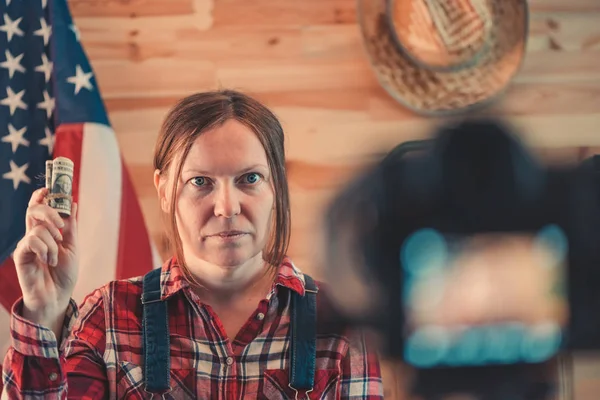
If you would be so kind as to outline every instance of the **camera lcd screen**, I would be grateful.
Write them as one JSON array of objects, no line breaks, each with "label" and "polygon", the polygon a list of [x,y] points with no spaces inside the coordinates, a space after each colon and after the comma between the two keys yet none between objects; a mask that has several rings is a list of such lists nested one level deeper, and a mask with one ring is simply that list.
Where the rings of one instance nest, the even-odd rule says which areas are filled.
[{"label": "camera lcd screen", "polygon": [[542,362],[556,355],[561,348],[564,332],[568,322],[568,304],[565,279],[568,245],[564,232],[556,225],[550,225],[534,233],[485,233],[465,236],[444,234],[432,229],[422,229],[409,236],[401,248],[401,262],[404,274],[403,301],[406,317],[404,348],[404,360],[410,364],[419,368],[475,366]]}]

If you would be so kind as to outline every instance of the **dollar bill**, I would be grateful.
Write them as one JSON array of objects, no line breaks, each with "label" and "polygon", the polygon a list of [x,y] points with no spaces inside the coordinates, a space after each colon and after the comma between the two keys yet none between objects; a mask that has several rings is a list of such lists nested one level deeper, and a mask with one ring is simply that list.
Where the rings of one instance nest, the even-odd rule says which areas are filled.
[{"label": "dollar bill", "polygon": [[52,188],[52,173],[53,161],[51,160],[47,160],[45,165],[46,169],[45,180],[45,186],[49,191],[51,194]]},{"label": "dollar bill", "polygon": [[60,214],[67,216],[71,215],[72,188],[74,164],[70,159],[63,157],[58,157],[53,161],[52,170],[51,200],[50,205],[51,207],[58,210]]}]

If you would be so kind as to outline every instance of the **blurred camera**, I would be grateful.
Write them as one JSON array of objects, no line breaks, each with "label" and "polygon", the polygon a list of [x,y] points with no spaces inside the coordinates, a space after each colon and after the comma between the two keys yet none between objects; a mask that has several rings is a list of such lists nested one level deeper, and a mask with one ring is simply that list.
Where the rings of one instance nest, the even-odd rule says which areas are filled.
[{"label": "blurred camera", "polygon": [[546,399],[557,388],[546,373],[566,351],[600,349],[600,250],[600,184],[597,158],[578,165],[547,166],[538,162],[511,127],[498,119],[462,120],[440,127],[430,140],[403,143],[347,186],[333,201],[326,215],[327,254],[326,271],[335,305],[343,322],[372,328],[383,340],[382,352],[413,367],[417,374],[411,391],[428,399],[454,393],[470,393],[482,399]]}]

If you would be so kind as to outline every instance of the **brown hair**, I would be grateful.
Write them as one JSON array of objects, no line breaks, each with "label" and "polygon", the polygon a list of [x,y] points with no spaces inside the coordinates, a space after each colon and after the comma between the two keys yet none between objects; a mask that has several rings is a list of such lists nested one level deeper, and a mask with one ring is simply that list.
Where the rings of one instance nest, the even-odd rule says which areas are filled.
[{"label": "brown hair", "polygon": [[170,204],[167,227],[169,242],[186,277],[193,284],[199,285],[189,271],[184,260],[181,240],[176,223],[175,208],[178,182],[184,163],[194,142],[203,132],[222,125],[228,120],[234,119],[250,128],[258,137],[266,153],[275,193],[275,216],[264,258],[271,265],[277,267],[282,262],[288,248],[290,237],[290,208],[288,186],[285,167],[284,134],[279,120],[268,108],[249,96],[233,90],[220,90],[194,94],[184,98],[171,109],[163,122],[155,148],[154,157],[154,168],[165,174],[172,166],[175,159],[179,157],[179,162],[176,168],[175,180]]}]

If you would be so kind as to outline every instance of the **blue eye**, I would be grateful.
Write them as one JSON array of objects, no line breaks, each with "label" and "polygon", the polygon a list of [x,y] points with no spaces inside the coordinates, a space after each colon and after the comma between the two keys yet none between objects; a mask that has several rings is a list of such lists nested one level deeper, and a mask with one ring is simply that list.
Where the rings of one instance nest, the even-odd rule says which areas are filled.
[{"label": "blue eye", "polygon": [[206,183],[206,178],[202,177],[195,177],[190,180],[191,184],[198,187],[204,186]]},{"label": "blue eye", "polygon": [[249,173],[244,176],[244,183],[253,184],[258,183],[261,178],[261,175],[257,173]]}]

